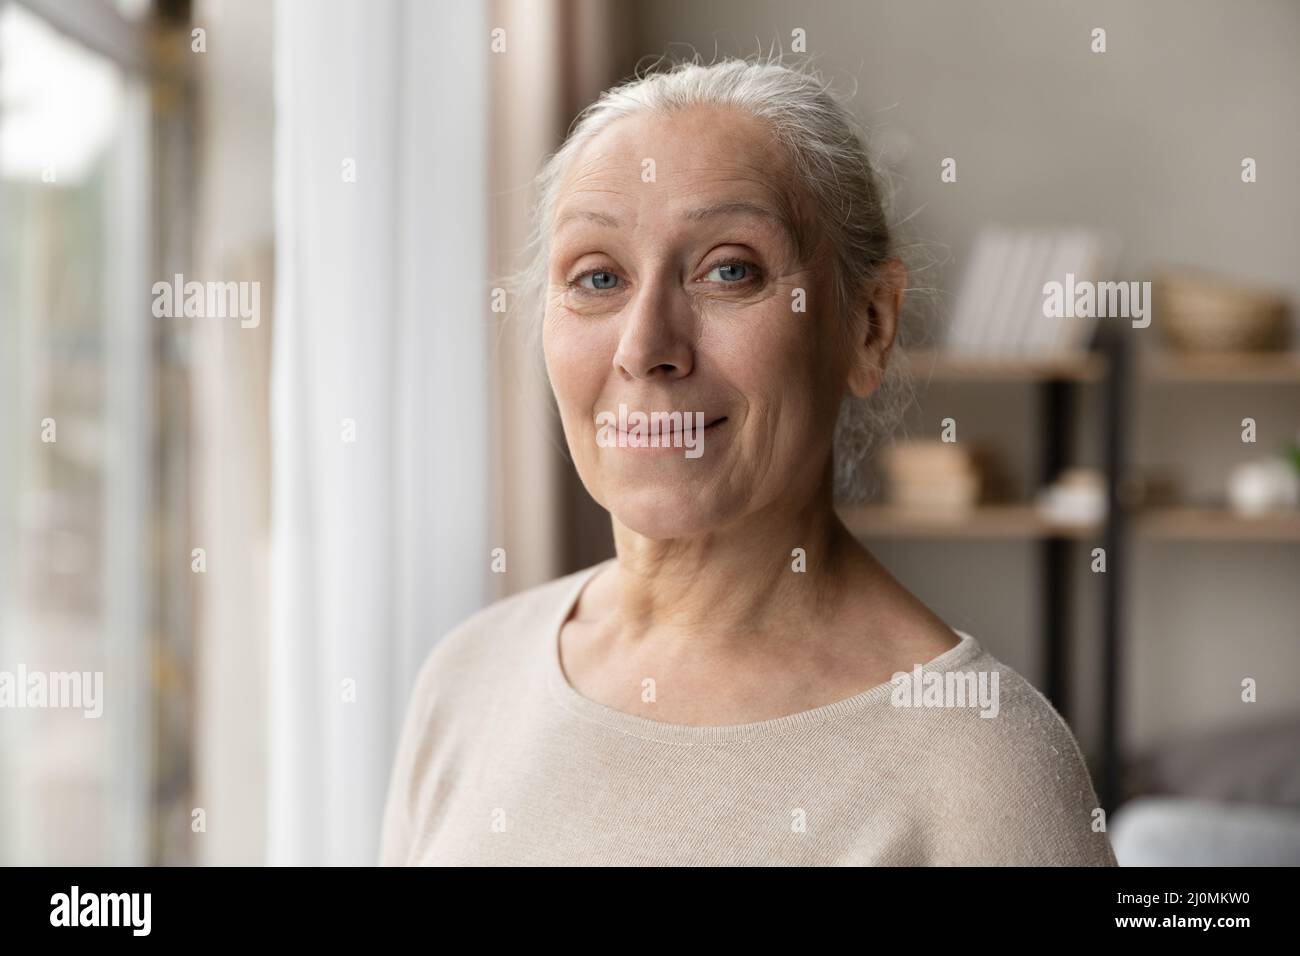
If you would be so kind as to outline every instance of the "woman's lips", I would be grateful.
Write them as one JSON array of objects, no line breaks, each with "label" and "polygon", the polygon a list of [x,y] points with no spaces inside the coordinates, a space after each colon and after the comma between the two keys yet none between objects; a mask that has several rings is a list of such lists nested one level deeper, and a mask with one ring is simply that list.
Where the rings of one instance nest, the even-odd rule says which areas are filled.
[{"label": "woman's lips", "polygon": [[[619,448],[640,451],[654,451],[673,450],[680,451],[686,447],[686,433],[674,427],[666,427],[659,432],[657,445],[650,443],[653,436],[620,431],[616,432]],[[729,420],[726,416],[722,416],[707,423],[702,430],[690,429],[689,438],[692,444],[702,443],[705,433],[714,434],[719,427]]]},{"label": "woman's lips", "polygon": [[[683,432],[676,427],[667,424],[659,433],[660,437],[676,438]],[[699,434],[703,431],[706,431],[727,420],[725,415],[706,424],[703,429],[690,429],[691,434]],[[634,436],[634,433],[628,432],[618,431],[617,434],[625,439],[631,440]]]}]

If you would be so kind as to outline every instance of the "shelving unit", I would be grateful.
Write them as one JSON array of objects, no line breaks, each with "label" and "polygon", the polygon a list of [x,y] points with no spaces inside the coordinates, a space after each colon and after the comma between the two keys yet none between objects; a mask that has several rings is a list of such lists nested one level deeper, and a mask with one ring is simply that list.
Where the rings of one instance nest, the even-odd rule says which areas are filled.
[{"label": "shelving unit", "polygon": [[1109,572],[1102,577],[1102,749],[1098,791],[1103,805],[1112,810],[1120,797],[1121,657],[1126,545],[1131,535],[1150,541],[1300,543],[1300,513],[1245,518],[1225,508],[1205,505],[1130,509],[1122,506],[1119,485],[1126,468],[1128,413],[1132,387],[1170,387],[1180,385],[1300,385],[1300,352],[1194,355],[1159,352],[1131,356],[1121,329],[1101,327],[1095,351],[1080,356],[1048,360],[1008,357],[987,360],[952,356],[930,350],[907,353],[917,385],[940,382],[1034,384],[1040,405],[1040,484],[1051,481],[1067,465],[1077,384],[1098,383],[1102,406],[1100,463],[1106,482],[1109,505],[1105,521],[1081,525],[1063,524],[1047,518],[1031,504],[987,504],[961,515],[937,515],[882,505],[843,508],[840,513],[849,529],[862,538],[1023,540],[1041,547],[1042,632],[1045,664],[1044,691],[1053,704],[1068,717],[1067,664],[1070,635],[1069,559],[1071,543],[1094,542],[1107,550]]},{"label": "shelving unit", "polygon": [[1057,381],[1086,382],[1099,381],[1105,374],[1106,364],[1104,356],[1095,353],[1057,358],[1004,357],[980,358],[950,355],[933,350],[912,350],[907,353],[913,375],[919,379],[933,381],[990,382],[1034,382]]}]

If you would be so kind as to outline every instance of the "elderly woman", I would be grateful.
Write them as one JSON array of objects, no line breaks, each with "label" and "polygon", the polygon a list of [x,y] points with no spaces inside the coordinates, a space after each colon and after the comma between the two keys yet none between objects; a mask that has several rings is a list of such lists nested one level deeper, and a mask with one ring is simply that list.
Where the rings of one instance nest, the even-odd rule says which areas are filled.
[{"label": "elderly woman", "polygon": [[773,62],[728,60],[712,65],[682,64],[614,88],[585,110],[540,177],[535,284],[545,363],[573,461],[589,493],[610,513],[617,558],[498,602],[465,621],[436,646],[419,673],[392,774],[382,834],[381,863],[442,865],[795,864],[983,864],[1114,865],[1102,814],[1073,736],[1046,700],[965,632],[952,629],[899,584],[839,522],[832,501],[898,414],[901,371],[891,356],[907,275],[895,257],[877,180],[848,113],[814,75]]}]

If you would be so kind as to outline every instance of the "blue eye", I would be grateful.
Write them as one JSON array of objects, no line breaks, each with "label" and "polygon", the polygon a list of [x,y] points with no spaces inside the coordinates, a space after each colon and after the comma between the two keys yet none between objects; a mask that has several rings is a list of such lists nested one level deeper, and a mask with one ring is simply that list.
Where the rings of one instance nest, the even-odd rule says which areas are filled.
[{"label": "blue eye", "polygon": [[617,276],[610,272],[606,271],[595,271],[578,278],[580,283],[587,279],[592,280],[592,288],[598,291],[606,291],[615,287],[617,282]]},{"label": "blue eye", "polygon": [[750,267],[746,263],[738,262],[724,262],[717,265],[708,273],[709,277],[718,272],[720,282],[733,283],[741,282],[749,278]]}]

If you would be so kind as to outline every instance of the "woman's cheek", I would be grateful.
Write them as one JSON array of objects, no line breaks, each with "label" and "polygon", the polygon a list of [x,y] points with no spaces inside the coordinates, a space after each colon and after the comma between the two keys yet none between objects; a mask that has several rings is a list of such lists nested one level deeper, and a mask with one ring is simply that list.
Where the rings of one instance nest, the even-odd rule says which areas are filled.
[{"label": "woman's cheek", "polygon": [[747,378],[760,371],[764,377],[805,379],[815,356],[816,333],[805,315],[794,313],[777,301],[770,300],[734,315],[732,321],[714,323],[710,328],[709,345],[738,377]]},{"label": "woman's cheek", "polygon": [[583,442],[588,419],[601,393],[605,376],[603,372],[604,364],[588,337],[570,332],[553,333],[547,348],[547,364],[552,386],[567,432],[573,435],[575,442]]}]

